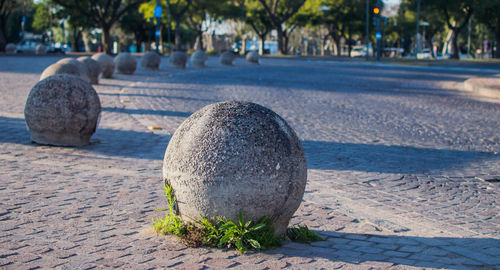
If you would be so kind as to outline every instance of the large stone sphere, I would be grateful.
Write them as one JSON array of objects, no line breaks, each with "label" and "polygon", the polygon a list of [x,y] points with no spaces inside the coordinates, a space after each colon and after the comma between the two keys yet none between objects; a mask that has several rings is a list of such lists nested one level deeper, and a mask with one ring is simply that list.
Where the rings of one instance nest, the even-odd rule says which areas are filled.
[{"label": "large stone sphere", "polygon": [[191,55],[190,60],[191,64],[195,67],[205,67],[205,63],[208,59],[208,57],[205,52],[204,52],[201,50],[197,50]]},{"label": "large stone sphere", "polygon": [[259,56],[258,52],[252,51],[254,52],[251,52],[247,53],[246,57],[246,61],[249,63],[255,64],[259,64]]},{"label": "large stone sphere", "polygon": [[101,65],[102,75],[105,78],[111,78],[114,72],[115,67],[114,65],[113,58],[105,53],[97,53],[99,54],[94,54],[91,58],[95,60]]},{"label": "large stone sphere", "polygon": [[86,56],[83,56],[76,59],[84,64],[85,64],[90,81],[91,84],[98,84],[99,80],[99,77],[102,71],[101,72],[101,67],[99,63],[95,60],[90,57]]},{"label": "large stone sphere", "polygon": [[87,82],[90,82],[89,78],[87,75],[86,70],[84,74],[82,70],[83,69],[74,63],[79,61],[74,60],[70,61],[57,62],[47,67],[42,73],[39,80],[43,80],[48,77],[58,74],[67,74],[77,76],[81,78],[83,80]]},{"label": "large stone sphere", "polygon": [[153,51],[148,51],[150,52],[145,53],[141,59],[141,67],[152,70],[158,70],[161,60],[161,58],[159,54]]},{"label": "large stone sphere", "polygon": [[137,62],[135,57],[129,53],[125,52],[124,52],[117,54],[119,55],[115,57],[114,61],[117,73],[125,74],[129,75],[134,73],[137,67]]},{"label": "large stone sphere", "polygon": [[45,55],[47,52],[47,47],[43,44],[38,44],[35,49],[36,56],[37,55]]},{"label": "large stone sphere", "polygon": [[16,52],[17,47],[16,45],[12,43],[8,43],[5,47],[5,53],[8,54],[15,54]]},{"label": "large stone sphere", "polygon": [[221,54],[219,58],[221,64],[226,65],[227,65],[231,66],[233,63],[235,57],[233,53],[231,52],[226,51]]},{"label": "large stone sphere", "polygon": [[74,65],[78,68],[80,75],[81,78],[87,82],[91,83],[90,82],[90,78],[89,73],[87,66],[84,63],[73,58],[67,57],[68,58],[64,58],[56,62],[56,64],[70,64]]},{"label": "large stone sphere", "polygon": [[187,58],[188,58],[186,53],[178,51],[177,51],[175,52],[174,52],[169,56],[168,61],[171,65],[177,68],[181,68],[182,69],[186,67]]},{"label": "large stone sphere", "polygon": [[24,112],[26,122],[30,132],[32,141],[41,144],[64,146],[76,146],[87,145],[91,137],[96,129],[101,108],[99,97],[91,85],[80,78],[72,75],[62,74],[58,74],[49,77],[37,83],[30,91],[26,104]]},{"label": "large stone sphere", "polygon": [[277,235],[284,235],[290,219],[299,206],[303,197],[307,176],[306,160],[302,146],[296,134],[284,119],[269,109],[253,103],[244,102],[228,101],[209,105],[196,112],[182,123],[174,134],[166,150],[163,165],[163,177],[165,182],[170,184],[174,190],[180,216],[185,222],[203,217],[212,218],[220,215],[236,222],[241,209],[246,219],[255,221],[264,216],[273,218]]}]

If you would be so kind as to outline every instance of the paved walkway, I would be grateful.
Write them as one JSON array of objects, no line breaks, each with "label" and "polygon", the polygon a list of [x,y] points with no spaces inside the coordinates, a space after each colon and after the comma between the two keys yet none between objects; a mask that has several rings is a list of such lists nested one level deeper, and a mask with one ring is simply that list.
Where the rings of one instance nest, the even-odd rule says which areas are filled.
[{"label": "paved walkway", "polygon": [[[103,110],[99,128],[90,146],[74,148],[40,146],[30,143],[23,117],[24,101],[43,69],[59,58],[55,57],[0,57],[0,268],[17,269],[44,267],[70,269],[108,268],[113,267],[142,269],[175,267],[181,269],[270,269],[403,268],[498,269],[500,264],[500,218],[498,202],[500,190],[500,105],[470,93],[442,88],[442,83],[457,85],[478,74],[473,72],[417,69],[344,62],[264,59],[258,67],[237,59],[234,67],[220,66],[215,58],[210,58],[207,69],[176,70],[167,66],[165,59],[159,72],[139,70],[132,76],[118,75],[111,79],[104,79],[96,88],[100,96]],[[248,100],[267,106],[285,118],[296,130],[303,143],[308,161],[308,184],[303,203],[292,220],[292,224],[306,224],[327,239],[310,245],[287,243],[275,250],[242,255],[233,251],[186,247],[174,238],[155,235],[151,230],[151,219],[164,213],[152,211],[166,204],[162,194],[161,166],[163,154],[169,139],[179,124],[193,112],[207,104],[228,99]],[[162,130],[150,131],[148,126],[161,126]]]}]

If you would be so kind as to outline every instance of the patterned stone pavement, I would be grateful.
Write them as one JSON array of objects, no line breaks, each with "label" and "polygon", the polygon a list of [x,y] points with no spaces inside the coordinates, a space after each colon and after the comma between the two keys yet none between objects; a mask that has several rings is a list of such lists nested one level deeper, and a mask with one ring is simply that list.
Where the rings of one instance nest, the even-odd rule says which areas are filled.
[{"label": "patterned stone pavement", "polygon": [[[112,79],[103,79],[96,89],[101,99],[103,110],[99,127],[90,146],[75,148],[40,146],[30,142],[23,115],[24,101],[43,69],[60,58],[52,56],[42,57],[0,57],[0,268],[15,269],[50,268],[73,269],[111,268],[246,269],[388,269],[438,268],[461,269],[500,269],[500,219],[498,203],[500,184],[500,104],[493,99],[480,98],[460,89],[464,81],[481,73],[474,69],[419,68],[354,62],[265,58],[259,66],[245,64],[244,59],[236,59],[234,68],[219,65],[216,58],[210,58],[207,68],[179,70],[168,67],[164,58],[159,72],[140,70],[131,76],[117,75]],[[292,224],[306,224],[326,239],[309,245],[288,242],[275,250],[242,254],[227,250],[187,248],[175,238],[155,235],[151,230],[151,219],[164,213],[153,211],[164,206],[161,176],[161,161],[170,137],[181,122],[193,112],[207,104],[228,99],[253,101],[273,109],[293,126],[302,140],[308,161],[308,184],[302,205],[292,220]],[[161,126],[162,130],[149,131],[148,126]]]}]

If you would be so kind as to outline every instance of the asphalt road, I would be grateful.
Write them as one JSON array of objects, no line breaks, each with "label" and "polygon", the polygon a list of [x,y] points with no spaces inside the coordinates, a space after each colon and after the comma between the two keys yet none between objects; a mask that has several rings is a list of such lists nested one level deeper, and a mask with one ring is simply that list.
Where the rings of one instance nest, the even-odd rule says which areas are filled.
[{"label": "asphalt road", "polygon": [[[207,68],[178,70],[168,66],[164,57],[160,70],[156,72],[139,69],[134,75],[117,75],[112,79],[104,79],[95,87],[100,97],[103,109],[100,125],[89,146],[75,149],[32,145],[23,120],[24,101],[45,67],[56,61],[57,57],[0,57],[0,246],[0,267],[60,267],[65,268],[120,267],[143,268],[157,267],[200,268],[313,268],[368,267],[494,268],[500,265],[500,219],[498,201],[500,190],[500,103],[462,90],[464,81],[474,76],[490,75],[498,72],[490,67],[408,66],[344,61],[264,58],[259,65],[251,65],[238,58],[233,67],[221,66],[215,57],[210,57]],[[305,224],[322,234],[328,240],[310,245],[289,243],[273,251],[246,255],[211,249],[187,249],[173,238],[156,236],[149,231],[152,218],[162,213],[152,211],[166,203],[161,192],[161,161],[169,139],[180,123],[193,112],[208,104],[225,100],[244,100],[258,103],[277,112],[294,128],[304,146],[308,164],[308,182],[303,204],[292,220],[292,224]],[[148,130],[148,126],[161,126],[162,130]]]}]

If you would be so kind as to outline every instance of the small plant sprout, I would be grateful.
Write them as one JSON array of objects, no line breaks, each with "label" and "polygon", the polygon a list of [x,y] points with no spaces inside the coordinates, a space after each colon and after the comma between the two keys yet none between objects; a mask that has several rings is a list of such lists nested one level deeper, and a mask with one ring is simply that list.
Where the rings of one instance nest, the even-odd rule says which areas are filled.
[{"label": "small plant sprout", "polygon": [[307,226],[301,226],[299,225],[298,227],[294,227],[290,228],[287,229],[287,235],[290,239],[291,240],[296,242],[309,243],[317,241],[325,241],[321,237],[314,232],[310,230]]},{"label": "small plant sprout", "polygon": [[[280,246],[284,238],[280,236],[275,235],[273,221],[271,218],[263,217],[256,222],[252,221],[245,221],[243,211],[240,211],[238,220],[237,222],[229,221],[223,217],[218,217],[214,219],[209,219],[202,216],[201,221],[197,221],[193,223],[186,223],[177,215],[176,202],[173,188],[166,182],[164,192],[167,199],[167,207],[155,210],[168,210],[168,214],[162,218],[157,218],[153,220],[153,226],[156,232],[166,235],[175,235],[182,239],[185,244],[191,247],[196,247],[203,246],[225,248],[234,248],[243,253],[249,250],[265,250]],[[311,231],[305,226],[300,226],[297,228],[289,228],[287,232],[288,237],[293,241],[309,243],[314,241],[323,240],[315,233]]]}]

